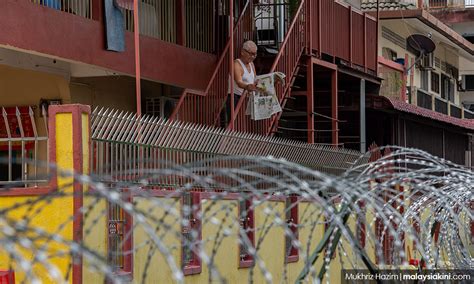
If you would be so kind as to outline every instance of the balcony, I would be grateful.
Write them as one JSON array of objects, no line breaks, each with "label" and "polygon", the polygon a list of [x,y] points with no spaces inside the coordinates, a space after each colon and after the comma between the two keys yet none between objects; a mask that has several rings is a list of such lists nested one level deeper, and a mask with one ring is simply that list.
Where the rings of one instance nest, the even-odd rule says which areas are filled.
[{"label": "balcony", "polygon": [[457,105],[450,101],[416,87],[407,87],[407,76],[404,72],[405,66],[379,56],[379,75],[383,80],[380,89],[380,95],[391,99],[398,100],[409,103],[416,106],[453,117],[463,119],[474,119],[474,112],[470,111],[462,106]]},{"label": "balcony", "polygon": [[438,96],[429,93],[421,89],[412,88],[414,90],[408,90],[408,98],[410,103],[417,106],[440,113],[453,117],[463,119],[474,119],[474,112],[470,111],[462,106],[460,106]]},{"label": "balcony", "polygon": [[[105,19],[105,1],[101,0],[24,0],[20,1],[4,0],[0,12],[0,24],[4,31],[0,35],[0,46],[6,49],[19,51],[25,54],[30,54],[34,53],[51,59],[71,61],[80,64],[85,64],[93,68],[104,69],[122,75],[134,76],[135,72],[134,47],[134,39],[133,34],[125,30],[124,38],[125,46],[125,52],[111,52],[106,50],[105,31],[104,27]],[[217,59],[216,54],[202,51],[210,46],[203,40],[191,47],[192,41],[187,44],[178,40],[177,33],[178,24],[170,20],[166,20],[166,24],[161,22],[160,16],[165,13],[156,12],[157,18],[142,12],[140,46],[141,58],[148,58],[141,62],[141,74],[143,78],[185,88],[198,89],[204,88],[211,75]],[[151,5],[168,5],[168,9],[174,10],[170,3],[186,1],[164,0],[148,0],[139,2]],[[124,25],[128,23],[131,30],[131,19],[125,14]],[[188,15],[184,9],[180,9],[183,13],[183,19],[196,12],[190,11]],[[176,15],[168,14],[169,19],[178,19]],[[172,57],[174,64],[160,64],[169,61]],[[185,3],[199,3],[204,1],[189,1]],[[18,26],[19,18],[26,19]],[[199,33],[188,33],[198,38]],[[200,28],[203,26],[195,24],[194,28]],[[167,34],[157,28],[166,29]],[[191,76],[183,76],[183,74],[194,74]],[[154,30],[152,26],[153,21],[156,25]]]},{"label": "balcony", "polygon": [[311,1],[311,14],[310,19],[313,27],[311,33],[310,43],[313,49],[322,55],[322,57],[328,56],[332,57],[341,64],[350,66],[361,71],[375,74],[377,63],[376,49],[377,41],[377,22],[375,18],[354,8],[347,4],[336,1],[326,0]]},{"label": "balcony", "polygon": [[459,9],[474,8],[474,0],[425,0],[424,3],[425,7],[429,9],[437,10],[442,9]]},{"label": "balcony", "polygon": [[92,4],[93,0],[29,0],[32,2],[39,5],[60,11],[72,14],[83,17],[88,19],[92,18]]}]

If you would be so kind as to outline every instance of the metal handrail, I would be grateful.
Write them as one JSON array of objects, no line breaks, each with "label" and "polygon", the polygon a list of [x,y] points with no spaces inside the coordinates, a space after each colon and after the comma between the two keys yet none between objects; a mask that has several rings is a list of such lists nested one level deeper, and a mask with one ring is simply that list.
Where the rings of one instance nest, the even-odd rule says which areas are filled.
[{"label": "metal handrail", "polygon": [[[231,41],[229,40],[226,45],[222,55],[221,55],[217,65],[206,88],[204,92],[206,94],[208,93],[212,85],[216,79],[219,69],[223,64],[224,59],[226,54],[229,50],[230,49]],[[242,12],[237,21],[237,22],[233,31],[233,35],[235,36],[236,32],[238,31],[239,27],[243,20],[245,14],[249,6],[251,1],[247,1],[247,2],[242,10]]]},{"label": "metal handrail", "polygon": [[[216,83],[221,83],[216,87],[221,89],[220,92],[216,91],[218,97],[217,100],[222,99],[222,104],[217,103],[218,108],[214,114],[209,115],[210,120],[198,121],[191,119],[181,119],[186,121],[203,123],[209,125],[215,125],[216,121],[216,118],[222,110],[223,104],[227,96],[227,91],[225,87],[226,83],[218,82],[217,79],[225,79],[218,76],[223,73],[227,74],[229,52],[230,54],[231,42],[229,39],[219,59],[205,90],[196,94],[196,92],[191,92],[187,89],[184,90],[173,112],[170,117],[170,121],[177,118],[179,113],[185,106],[186,99],[190,99],[193,94],[202,97],[203,100],[208,97],[211,90]],[[251,12],[251,1],[247,1],[237,21],[233,33],[233,37],[238,36],[237,33],[242,27],[246,13]],[[204,103],[207,107],[211,107],[216,104],[212,102]],[[194,113],[196,113],[198,109],[194,109]]]},{"label": "metal handrail", "polygon": [[455,8],[463,8],[467,5],[469,5],[467,0],[425,0],[425,5],[430,9],[436,9]]},{"label": "metal handrail", "polygon": [[[299,21],[301,25],[305,20],[306,11],[305,7],[309,2],[302,0],[289,28],[278,54],[271,68],[270,73],[276,71],[277,67],[282,61],[283,57],[287,52],[291,54],[296,55],[295,62],[285,62],[283,63],[294,64],[294,68],[288,68],[288,72],[282,72],[287,74],[285,87],[276,87],[278,99],[282,102],[290,87],[292,78],[297,69],[297,65],[304,50],[307,44],[306,40],[304,38],[302,46],[299,46],[302,50],[292,53],[293,50],[288,51],[287,48],[288,44],[293,36],[299,36],[298,31],[294,31]],[[273,125],[279,116],[280,115],[274,115],[271,119],[260,121],[253,122],[254,125],[247,125],[251,122],[249,117],[242,117],[245,115],[242,107],[248,98],[248,92],[244,92],[238,102],[232,120],[233,121],[237,131],[249,131],[261,134],[268,135],[272,132]],[[306,36],[305,31],[302,37]],[[290,42],[296,42],[296,39],[295,39]],[[286,69],[281,71],[287,71]]]},{"label": "metal handrail", "polygon": [[64,12],[71,14],[77,15],[88,19],[92,18],[92,0],[35,0],[29,0],[33,3],[49,8]]}]

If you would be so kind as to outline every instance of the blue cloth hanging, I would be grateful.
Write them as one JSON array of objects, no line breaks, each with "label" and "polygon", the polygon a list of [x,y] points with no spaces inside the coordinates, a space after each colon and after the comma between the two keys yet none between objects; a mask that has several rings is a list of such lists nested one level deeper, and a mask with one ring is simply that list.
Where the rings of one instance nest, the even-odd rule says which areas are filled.
[{"label": "blue cloth hanging", "polygon": [[115,4],[115,0],[104,0],[105,16],[106,40],[106,49],[110,51],[122,52],[125,51],[125,42],[124,35],[125,37],[124,18],[122,12]]},{"label": "blue cloth hanging", "polygon": [[61,1],[59,0],[43,0],[43,5],[47,7],[59,10],[61,10]]}]

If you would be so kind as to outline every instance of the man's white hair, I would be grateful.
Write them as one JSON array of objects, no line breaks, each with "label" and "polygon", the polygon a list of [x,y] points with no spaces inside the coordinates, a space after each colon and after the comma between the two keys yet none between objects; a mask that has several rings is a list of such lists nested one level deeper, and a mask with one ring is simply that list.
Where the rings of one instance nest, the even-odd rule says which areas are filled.
[{"label": "man's white hair", "polygon": [[244,42],[242,47],[244,50],[257,49],[257,45],[253,41],[249,40],[245,42]]}]

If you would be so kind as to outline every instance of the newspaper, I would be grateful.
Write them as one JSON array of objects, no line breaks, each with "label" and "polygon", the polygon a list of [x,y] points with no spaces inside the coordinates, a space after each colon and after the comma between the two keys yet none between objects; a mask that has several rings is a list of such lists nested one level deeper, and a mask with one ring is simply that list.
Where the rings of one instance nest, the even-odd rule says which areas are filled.
[{"label": "newspaper", "polygon": [[278,72],[271,73],[257,76],[256,78],[258,91],[254,92],[250,95],[246,110],[246,115],[250,115],[251,119],[256,120],[268,119],[274,114],[282,111],[276,92],[275,87],[276,80],[279,80],[284,86],[285,82],[285,74]]}]

